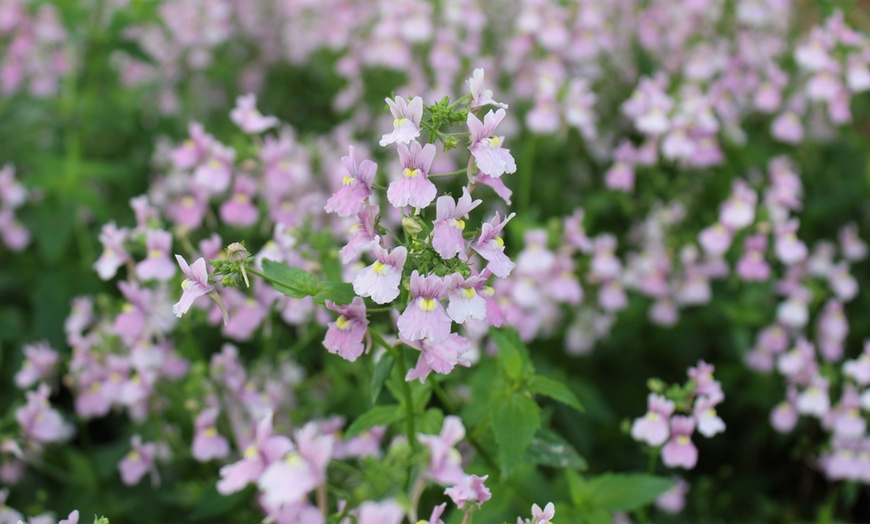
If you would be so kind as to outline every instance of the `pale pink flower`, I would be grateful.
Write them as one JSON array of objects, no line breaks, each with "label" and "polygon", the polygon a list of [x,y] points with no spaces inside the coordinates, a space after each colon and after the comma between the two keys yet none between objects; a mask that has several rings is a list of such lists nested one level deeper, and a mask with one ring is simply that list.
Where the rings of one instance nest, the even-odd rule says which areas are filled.
[{"label": "pale pink flower", "polygon": [[399,286],[408,252],[404,246],[399,246],[389,252],[380,246],[380,237],[375,237],[375,241],[371,244],[372,252],[377,260],[373,264],[360,270],[353,282],[353,287],[356,294],[362,297],[371,297],[373,301],[379,304],[385,304],[394,300],[399,294]]},{"label": "pale pink flower", "polygon": [[500,109],[495,113],[489,111],[482,122],[472,113],[468,112],[467,123],[471,136],[469,149],[474,157],[479,170],[493,178],[497,178],[506,173],[514,173],[516,169],[516,164],[508,149],[501,147],[505,137],[494,136],[495,129],[506,115],[505,109]]},{"label": "pale pink flower", "polygon": [[250,93],[246,95],[237,97],[236,102],[236,106],[230,113],[230,120],[246,133],[251,134],[258,134],[270,128],[278,126],[280,122],[275,116],[264,116],[256,109],[256,94]]},{"label": "pale pink flower", "polygon": [[379,143],[380,147],[384,147],[395,142],[406,144],[420,136],[420,124],[422,119],[423,109],[423,100],[419,97],[415,97],[409,102],[401,96],[397,96],[395,101],[388,98],[384,100],[386,101],[394,118],[393,124],[395,129],[390,133],[384,134]]}]

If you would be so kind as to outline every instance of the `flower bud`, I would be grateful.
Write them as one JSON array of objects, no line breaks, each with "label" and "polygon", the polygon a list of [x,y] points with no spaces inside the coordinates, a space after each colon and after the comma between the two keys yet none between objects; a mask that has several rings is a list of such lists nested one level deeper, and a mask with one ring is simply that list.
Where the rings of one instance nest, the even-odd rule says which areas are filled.
[{"label": "flower bud", "polygon": [[236,263],[240,263],[246,260],[250,255],[250,254],[247,250],[241,243],[236,242],[231,244],[226,248],[227,255],[228,261]]},{"label": "flower bud", "polygon": [[417,218],[411,217],[404,217],[401,223],[404,230],[409,236],[415,238],[421,232],[423,228]]}]

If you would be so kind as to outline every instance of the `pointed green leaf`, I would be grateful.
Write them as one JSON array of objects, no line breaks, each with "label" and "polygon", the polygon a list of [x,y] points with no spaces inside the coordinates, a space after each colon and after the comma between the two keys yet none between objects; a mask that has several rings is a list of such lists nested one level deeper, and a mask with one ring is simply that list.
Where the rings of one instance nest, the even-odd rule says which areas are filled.
[{"label": "pointed green leaf", "polygon": [[404,418],[404,412],[401,405],[396,404],[387,406],[376,406],[356,419],[348,428],[344,435],[348,438],[352,437],[364,431],[380,425],[388,425],[398,421]]},{"label": "pointed green leaf", "polygon": [[265,259],[262,262],[264,274],[275,281],[271,283],[275,289],[290,297],[299,299],[317,294],[318,289],[317,282],[314,276],[300,268],[294,268],[290,267],[285,264]]},{"label": "pointed green leaf", "polygon": [[325,281],[317,283],[317,291],[313,298],[316,304],[322,304],[327,300],[340,305],[350,303],[356,295],[353,289],[353,285],[349,283],[330,281]]},{"label": "pointed green leaf", "polygon": [[590,499],[595,508],[610,512],[619,511],[631,511],[652,502],[663,493],[672,487],[674,483],[671,479],[643,474],[619,474],[607,473],[590,480],[588,484]]},{"label": "pointed green leaf", "polygon": [[532,398],[520,392],[516,392],[507,397],[497,400],[493,408],[492,417],[492,425],[498,449],[498,455],[503,477],[507,477],[522,459],[541,423],[541,416],[539,407]]},{"label": "pointed green leaf", "polygon": [[373,405],[376,402],[385,382],[389,377],[395,361],[394,357],[388,353],[384,353],[375,365],[371,387],[371,396]]},{"label": "pointed green leaf", "polygon": [[526,454],[526,460],[532,463],[557,468],[580,470],[584,470],[588,467],[586,461],[571,445],[555,432],[542,427],[535,435]]},{"label": "pointed green leaf", "polygon": [[584,408],[573,392],[564,384],[555,380],[539,375],[534,375],[529,384],[529,389],[535,393],[550,397],[578,411],[583,412]]},{"label": "pointed green leaf", "polygon": [[518,380],[526,373],[533,373],[533,368],[528,354],[528,350],[514,329],[509,328],[507,329],[491,330],[491,334],[492,338],[499,350],[499,354],[498,359],[501,367],[509,378],[514,380]]}]

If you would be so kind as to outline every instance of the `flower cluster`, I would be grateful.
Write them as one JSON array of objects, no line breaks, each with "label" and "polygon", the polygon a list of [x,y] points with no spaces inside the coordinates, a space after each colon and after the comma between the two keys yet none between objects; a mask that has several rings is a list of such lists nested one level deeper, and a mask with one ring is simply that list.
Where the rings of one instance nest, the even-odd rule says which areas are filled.
[{"label": "flower cluster", "polygon": [[[688,370],[689,382],[682,386],[673,386],[664,391],[656,381],[651,382],[662,394],[653,392],[648,395],[648,412],[642,417],[635,419],[631,427],[632,438],[660,450],[664,465],[671,468],[680,467],[687,469],[695,468],[698,458],[698,450],[690,439],[695,430],[709,438],[725,430],[725,424],[717,414],[715,408],[725,398],[720,383],[713,378],[714,366],[700,360],[698,365]],[[679,411],[686,415],[676,415]]]},{"label": "flower cluster", "polygon": [[11,165],[6,165],[0,171],[0,237],[9,249],[18,252],[26,248],[30,241],[30,233],[16,217],[15,211],[27,201],[28,193],[25,187],[15,179],[15,168]]}]

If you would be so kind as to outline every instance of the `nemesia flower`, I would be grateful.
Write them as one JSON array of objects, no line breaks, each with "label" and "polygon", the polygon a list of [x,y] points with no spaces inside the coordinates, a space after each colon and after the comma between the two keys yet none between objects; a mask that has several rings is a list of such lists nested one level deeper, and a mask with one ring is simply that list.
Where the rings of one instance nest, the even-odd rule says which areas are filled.
[{"label": "nemesia flower", "polygon": [[206,133],[202,124],[195,122],[191,122],[188,127],[190,138],[181,145],[172,151],[170,157],[175,168],[181,170],[188,169],[202,162],[214,141],[214,137]]},{"label": "nemesia flower", "polygon": [[36,391],[30,391],[26,392],[27,404],[15,410],[15,418],[26,437],[41,443],[57,442],[65,440],[73,435],[73,427],[64,421],[59,412],[51,408],[49,401],[51,390],[47,384],[42,383]]},{"label": "nemesia flower", "polygon": [[233,186],[233,191],[232,196],[223,203],[219,209],[219,216],[224,223],[235,226],[246,227],[256,224],[259,218],[259,211],[252,201],[257,192],[257,181],[251,177],[245,176],[237,176]]},{"label": "nemesia flower", "polygon": [[654,502],[655,506],[663,511],[672,515],[680,513],[683,509],[685,505],[685,496],[691,487],[688,482],[681,478],[677,478],[674,486],[659,496]]},{"label": "nemesia flower", "polygon": [[462,479],[459,483],[452,487],[445,490],[444,494],[448,495],[458,508],[462,508],[471,502],[476,502],[478,507],[491,498],[491,491],[483,485],[488,478],[488,474],[481,477],[474,475],[468,475]]},{"label": "nemesia flower", "polygon": [[467,81],[471,95],[471,101],[469,108],[473,110],[477,110],[485,105],[490,105],[505,109],[509,108],[507,104],[497,102],[492,99],[493,91],[489,89],[484,88],[484,69],[480,68],[476,68],[473,72],[472,77]]},{"label": "nemesia flower", "polygon": [[206,462],[213,459],[218,459],[227,457],[230,451],[228,440],[217,432],[216,425],[217,419],[219,415],[219,411],[217,407],[211,407],[203,411],[197,416],[195,426],[195,433],[192,445],[192,454],[195,459],[202,462]]},{"label": "nemesia flower", "polygon": [[357,524],[401,524],[406,513],[397,502],[391,499],[379,502],[365,501],[358,509]]},{"label": "nemesia flower", "polygon": [[363,210],[366,199],[372,194],[371,189],[377,169],[377,163],[367,159],[357,162],[354,147],[350,145],[349,155],[341,158],[343,164],[349,175],[343,178],[341,188],[329,198],[324,208],[327,213],[335,213],[342,218],[357,214]]},{"label": "nemesia flower", "polygon": [[702,395],[696,397],[693,411],[693,415],[697,423],[697,430],[703,435],[708,438],[725,431],[725,422],[718,416],[714,407],[719,403],[720,399],[718,398]]},{"label": "nemesia flower", "polygon": [[796,219],[791,219],[787,223],[776,226],[775,246],[774,246],[777,257],[780,261],[787,265],[791,265],[802,261],[806,259],[808,252],[805,244],[797,238],[796,233],[800,222]]},{"label": "nemesia flower", "polygon": [[472,113],[468,112],[467,123],[471,136],[469,149],[474,157],[479,170],[493,178],[497,178],[506,173],[514,173],[516,169],[516,164],[508,149],[501,147],[505,137],[494,136],[495,129],[506,115],[505,109],[500,109],[495,113],[489,111],[482,122]]},{"label": "nemesia flower", "polygon": [[447,296],[448,285],[443,278],[436,275],[421,276],[415,269],[410,278],[410,292],[411,300],[405,310],[396,321],[400,337],[408,341],[416,341],[425,339],[432,344],[444,341],[450,333],[452,322],[440,301]]},{"label": "nemesia flower", "polygon": [[193,178],[195,187],[204,192],[213,195],[221,194],[229,187],[232,176],[236,154],[235,150],[215,141],[209,147],[207,159],[196,167]]},{"label": "nemesia flower", "polygon": [[295,503],[326,481],[326,468],[331,458],[334,439],[333,435],[321,435],[316,423],[310,422],[294,433],[295,449],[291,450],[283,459],[270,464],[260,477],[257,483],[263,495],[263,501],[267,508],[276,508],[282,504]]},{"label": "nemesia flower", "polygon": [[153,279],[161,281],[166,281],[172,278],[175,274],[177,269],[169,257],[172,241],[172,234],[166,231],[156,230],[148,230],[146,234],[146,247],[147,255],[145,260],[139,262],[136,267],[136,273],[139,278],[146,281]]},{"label": "nemesia flower", "polygon": [[446,502],[434,507],[430,516],[428,520],[421,521],[424,523],[427,524],[445,524],[441,517],[447,506]]},{"label": "nemesia flower", "polygon": [[236,102],[236,106],[230,113],[230,119],[244,132],[250,134],[258,134],[270,128],[278,126],[280,122],[275,116],[264,116],[256,109],[256,95],[252,93],[246,95],[237,97]]},{"label": "nemesia flower", "polygon": [[812,415],[820,419],[827,415],[830,409],[829,384],[828,380],[818,375],[813,377],[809,386],[803,391],[798,394],[796,401],[796,408],[798,413],[803,414]]},{"label": "nemesia flower", "polygon": [[459,324],[465,323],[468,319],[482,320],[486,319],[486,300],[478,292],[479,284],[486,279],[475,275],[465,279],[459,274],[454,274],[447,277],[451,280],[449,284],[447,313],[453,321]]},{"label": "nemesia flower", "polygon": [[674,402],[654,393],[650,393],[648,397],[648,413],[643,417],[636,419],[632,425],[631,432],[632,438],[636,440],[645,442],[651,446],[657,447],[665,443],[670,434],[669,419],[674,412],[675,408]]},{"label": "nemesia flower", "polygon": [[430,460],[426,475],[438,483],[447,485],[456,484],[465,476],[461,464],[461,457],[455,447],[465,436],[465,429],[460,418],[454,415],[446,415],[444,419],[441,431],[438,435],[430,435],[418,434],[418,440],[429,449]]},{"label": "nemesia flower", "polygon": [[692,442],[690,438],[695,428],[695,419],[678,415],[671,418],[671,435],[670,439],[662,449],[662,460],[666,467],[682,467],[686,469],[692,469],[696,465],[698,456],[698,451]]},{"label": "nemesia flower", "polygon": [[471,248],[475,251],[488,262],[486,268],[495,275],[501,278],[505,278],[509,276],[515,265],[504,253],[504,242],[499,235],[505,226],[516,214],[512,213],[506,217],[503,221],[500,221],[500,217],[497,211],[494,217],[488,222],[484,222],[481,228],[481,233],[477,240],[471,244]]},{"label": "nemesia flower", "polygon": [[360,297],[355,297],[349,305],[338,305],[328,300],[325,304],[326,308],[341,315],[334,322],[329,323],[326,335],[323,344],[330,353],[336,354],[353,363],[364,351],[363,339],[366,335],[369,322],[366,316],[366,310],[364,300]]},{"label": "nemesia flower", "polygon": [[472,364],[462,357],[471,350],[468,340],[457,334],[451,333],[445,340],[436,343],[426,339],[415,341],[401,340],[407,345],[421,352],[416,365],[406,373],[405,381],[418,379],[423,383],[432,370],[442,374],[449,374],[456,365],[468,367]]},{"label": "nemesia flower", "polygon": [[151,473],[152,477],[152,481],[156,484],[156,471],[154,461],[158,446],[154,443],[142,443],[141,435],[136,434],[131,439],[131,443],[132,449],[117,466],[120,473],[122,481],[125,485],[130,486],[138,484],[145,474]]},{"label": "nemesia flower", "polygon": [[247,446],[243,452],[242,458],[237,462],[223,466],[220,470],[220,479],[215,487],[220,494],[227,495],[241,490],[250,483],[256,482],[269,465],[278,461],[294,448],[289,438],[281,435],[273,435],[272,426],[273,413],[269,408],[257,424],[254,442]]},{"label": "nemesia flower", "polygon": [[205,260],[202,258],[197,259],[190,267],[184,258],[177,254],[176,259],[183,272],[187,278],[182,283],[182,295],[178,302],[173,306],[173,313],[178,317],[180,317],[189,310],[193,303],[196,299],[207,294],[211,295],[221,309],[223,316],[224,324],[228,324],[228,316],[222,302],[209,281]]},{"label": "nemesia flower", "polygon": [[339,252],[343,264],[348,264],[368,248],[371,243],[374,242],[377,235],[376,226],[376,221],[380,210],[378,205],[366,205],[361,212],[357,215],[360,221],[350,227],[350,237],[346,245]]},{"label": "nemesia flower", "polygon": [[436,202],[436,217],[434,224],[432,239],[432,246],[443,259],[448,260],[458,255],[460,260],[467,261],[466,244],[463,235],[465,224],[463,217],[467,216],[471,211],[481,204],[482,200],[472,200],[467,188],[463,187],[463,195],[455,201],[449,196],[445,195],[438,198]]},{"label": "nemesia flower", "polygon": [[44,381],[50,379],[53,375],[57,364],[60,358],[58,352],[53,349],[45,342],[38,343],[24,346],[25,359],[20,370],[16,374],[14,378],[16,386],[22,389],[26,389],[40,381]]},{"label": "nemesia flower", "polygon": [[73,510],[66,519],[61,519],[57,524],[78,524],[79,522],[80,515],[78,510]]},{"label": "nemesia flower", "polygon": [[437,190],[434,184],[427,177],[436,153],[435,144],[428,143],[423,147],[415,140],[411,140],[410,147],[400,143],[397,148],[403,170],[400,180],[391,182],[387,191],[387,199],[393,206],[401,208],[409,205],[415,208],[423,208],[428,207],[437,195]]},{"label": "nemesia flower", "polygon": [[421,97],[415,97],[409,102],[403,97],[397,96],[394,102],[390,98],[385,99],[394,118],[393,124],[395,129],[390,133],[384,134],[379,143],[381,147],[397,142],[402,144],[406,144],[420,136],[420,123],[422,119],[423,109],[423,101]]},{"label": "nemesia flower", "polygon": [[130,257],[123,245],[127,239],[129,232],[124,228],[118,229],[113,221],[103,226],[99,238],[104,250],[100,257],[93,266],[102,280],[108,280],[114,277],[118,269],[126,263]]},{"label": "nemesia flower", "polygon": [[375,237],[375,241],[371,244],[372,252],[376,259],[373,264],[360,270],[353,282],[353,287],[356,294],[362,297],[371,297],[373,301],[379,304],[385,304],[394,300],[399,294],[399,286],[407,256],[407,248],[399,246],[389,252],[380,246],[380,237]]},{"label": "nemesia flower", "polygon": [[532,516],[531,519],[527,519],[523,521],[518,517],[518,524],[550,524],[555,515],[555,505],[549,501],[543,510],[534,502],[531,509]]},{"label": "nemesia flower", "polygon": [[478,184],[486,185],[494,190],[497,196],[499,196],[507,205],[511,205],[511,199],[512,191],[504,183],[501,178],[492,177],[484,173],[478,173],[476,180]]}]

